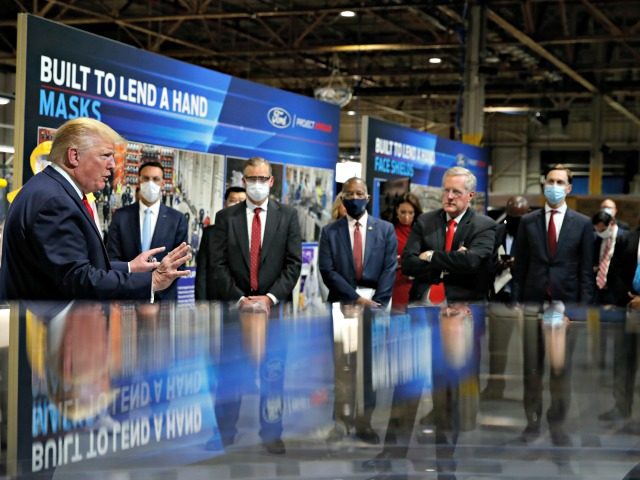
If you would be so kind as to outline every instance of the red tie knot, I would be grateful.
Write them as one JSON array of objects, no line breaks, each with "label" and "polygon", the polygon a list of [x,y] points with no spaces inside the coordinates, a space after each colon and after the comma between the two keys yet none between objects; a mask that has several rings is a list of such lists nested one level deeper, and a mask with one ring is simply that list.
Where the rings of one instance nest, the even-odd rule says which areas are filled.
[{"label": "red tie knot", "polygon": [[448,228],[456,228],[454,227],[458,224],[457,223],[455,219],[450,219],[448,223]]},{"label": "red tie knot", "polygon": [[262,208],[258,207],[257,206],[254,210],[254,214],[260,214],[262,210]]}]

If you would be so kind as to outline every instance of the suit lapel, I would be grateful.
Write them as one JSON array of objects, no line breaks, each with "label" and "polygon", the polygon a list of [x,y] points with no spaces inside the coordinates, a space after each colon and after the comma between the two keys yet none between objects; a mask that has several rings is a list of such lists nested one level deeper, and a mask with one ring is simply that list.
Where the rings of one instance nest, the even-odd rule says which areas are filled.
[{"label": "suit lapel", "polygon": [[242,254],[242,257],[248,269],[250,264],[249,253],[249,238],[247,222],[246,203],[242,203],[243,208],[238,208],[236,212],[230,217],[230,224],[232,231],[236,238]]},{"label": "suit lapel", "polygon": [[461,220],[459,225],[456,228],[452,244],[451,251],[455,251],[463,244],[466,237],[470,229],[470,223],[475,213],[469,208]]},{"label": "suit lapel", "polygon": [[[152,237],[151,245],[163,246],[164,243],[166,243],[162,237],[163,233],[167,231],[166,225],[167,219],[167,208],[162,203],[160,205],[157,222],[156,223]],[[139,222],[137,222],[138,228],[139,230]],[[137,236],[140,238],[140,235]]]},{"label": "suit lapel", "polygon": [[140,218],[139,209],[140,207],[138,202],[133,204],[136,208],[129,209],[129,224],[133,226],[134,241],[135,241],[137,251],[140,252],[142,251],[141,239]]},{"label": "suit lapel", "polygon": [[[275,238],[278,234],[278,227],[280,223],[281,215],[280,206],[274,201],[269,200],[268,207],[266,211],[266,216],[263,240],[261,250],[260,264],[264,263],[268,252]],[[286,232],[281,232],[281,235],[286,235]]]},{"label": "suit lapel", "polygon": [[537,219],[538,229],[540,233],[540,239],[544,247],[547,259],[550,259],[548,242],[547,239],[548,238],[547,231],[546,218],[545,207],[541,208],[543,209],[538,210],[539,214]]},{"label": "suit lapel", "polygon": [[[363,261],[363,272],[366,271],[367,264],[370,258],[374,254],[372,250],[375,248],[375,242],[377,233],[378,219],[369,216],[367,222],[366,232],[365,233],[366,237],[365,244],[365,249]],[[381,254],[383,252],[377,252]],[[355,272],[355,266],[354,269]]]}]

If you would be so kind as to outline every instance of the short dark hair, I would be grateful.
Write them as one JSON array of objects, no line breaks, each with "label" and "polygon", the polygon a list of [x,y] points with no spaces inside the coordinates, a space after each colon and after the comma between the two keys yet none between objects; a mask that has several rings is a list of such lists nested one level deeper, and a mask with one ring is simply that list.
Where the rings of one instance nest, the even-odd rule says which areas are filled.
[{"label": "short dark hair", "polygon": [[237,186],[233,186],[228,188],[227,188],[224,195],[224,200],[226,201],[232,192],[233,193],[246,193],[246,191],[244,187]]},{"label": "short dark hair", "polygon": [[573,175],[571,170],[566,166],[562,164],[555,164],[550,166],[547,170],[545,174],[545,180],[548,174],[548,173],[554,170],[562,170],[566,172],[567,174],[569,184],[572,184],[572,179]]},{"label": "short dark hair", "polygon": [[141,165],[138,170],[138,175],[140,175],[142,170],[146,167],[156,167],[161,169],[163,173],[163,178],[164,176],[164,168],[160,162],[156,161],[149,161],[142,164]]},{"label": "short dark hair", "polygon": [[614,221],[614,217],[608,213],[604,211],[600,211],[593,215],[592,220],[592,224],[595,225],[602,223],[607,227]]}]

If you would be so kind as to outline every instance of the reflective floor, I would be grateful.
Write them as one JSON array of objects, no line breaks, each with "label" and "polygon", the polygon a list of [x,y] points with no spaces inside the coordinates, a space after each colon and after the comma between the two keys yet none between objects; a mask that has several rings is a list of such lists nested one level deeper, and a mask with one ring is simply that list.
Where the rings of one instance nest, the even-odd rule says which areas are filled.
[{"label": "reflective floor", "polygon": [[[640,478],[640,416],[633,410],[640,314],[636,312],[590,309],[558,304],[512,308],[506,306],[457,304],[444,308],[415,306],[403,312],[366,311],[351,305],[312,305],[300,312],[285,304],[266,312],[256,306],[244,309],[220,304],[175,305],[89,304],[76,302],[71,304],[17,304],[10,307],[12,338],[10,355],[1,357],[3,389],[12,384],[2,408],[7,477],[110,478],[258,479],[281,478],[330,479],[372,478],[441,479],[560,478],[605,479]],[[6,324],[0,323],[0,338],[6,337]]]}]

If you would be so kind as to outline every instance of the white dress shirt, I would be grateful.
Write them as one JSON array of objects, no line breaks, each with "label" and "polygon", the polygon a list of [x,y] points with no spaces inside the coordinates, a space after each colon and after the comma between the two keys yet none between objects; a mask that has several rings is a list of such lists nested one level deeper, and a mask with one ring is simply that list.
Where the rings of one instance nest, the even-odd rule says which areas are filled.
[{"label": "white dress shirt", "polygon": [[364,255],[366,244],[366,234],[367,228],[368,214],[366,209],[364,213],[358,220],[352,218],[348,215],[346,216],[348,223],[350,239],[352,251],[353,251],[355,225],[357,221],[360,225],[360,231],[362,240],[362,244],[363,264],[364,266]]}]

